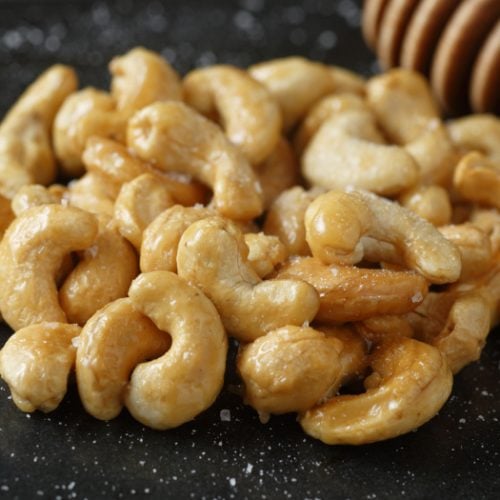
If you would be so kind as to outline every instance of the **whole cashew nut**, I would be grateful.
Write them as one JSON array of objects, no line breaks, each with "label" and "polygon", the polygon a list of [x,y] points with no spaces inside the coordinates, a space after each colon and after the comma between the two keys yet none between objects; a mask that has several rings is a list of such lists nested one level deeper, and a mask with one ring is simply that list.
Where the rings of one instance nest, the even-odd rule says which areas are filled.
[{"label": "whole cashew nut", "polygon": [[214,193],[213,204],[222,215],[238,220],[249,220],[259,215],[263,209],[261,188],[251,166],[236,146],[228,140],[220,128],[182,103],[171,102],[153,104],[136,113],[130,120],[127,135],[127,142],[140,158],[151,162],[158,168],[164,171],[177,170],[191,175],[212,188]]},{"label": "whole cashew nut", "polygon": [[73,251],[85,249],[92,245],[97,235],[98,227],[96,218],[91,214],[76,208],[56,205],[45,205],[30,209],[22,213],[10,226],[0,244],[0,272],[3,282],[0,291],[0,310],[6,322],[15,330],[22,328],[31,324],[45,321],[66,322],[66,316],[59,303],[55,278],[65,255]]},{"label": "whole cashew nut", "polygon": [[367,192],[360,191],[340,192],[331,191],[320,196],[310,204],[305,214],[306,238],[313,254],[325,263],[346,264],[355,264],[364,257],[363,236],[393,245],[409,268],[416,270],[432,283],[446,283],[455,281],[459,278],[461,270],[460,254],[455,246],[443,237],[433,225],[396,203]]},{"label": "whole cashew nut", "polygon": [[122,409],[131,374],[138,364],[148,360],[157,358],[165,353],[171,345],[171,338],[168,333],[159,330],[151,320],[137,309],[129,298],[122,298],[111,302],[97,312],[87,321],[80,335],[76,359],[76,371],[79,395],[84,406],[88,413],[101,420],[109,420],[118,416]]},{"label": "whole cashew nut", "polygon": [[212,404],[222,388],[224,377],[227,349],[227,338],[218,313],[209,299],[196,287],[187,283],[173,273],[163,271],[141,274],[131,285],[129,295],[135,307],[150,318],[160,330],[168,332],[172,339],[172,346],[164,355],[155,360],[140,364],[133,371],[125,398],[127,408],[136,419],[149,426],[158,429],[175,427],[193,418]]},{"label": "whole cashew nut", "polygon": [[132,281],[137,275],[139,271],[138,260],[137,256],[130,244],[120,234],[112,222],[101,222],[101,226],[95,242],[81,253],[80,260],[76,266],[65,279],[59,291],[59,302],[66,315],[69,322],[83,326],[86,322],[96,311],[112,301],[125,296]]},{"label": "whole cashew nut", "polygon": [[[199,286],[214,303],[228,332],[241,341],[252,341],[272,330],[288,325],[300,326],[314,318],[319,306],[318,294],[310,284],[296,280],[270,280],[262,281],[247,262],[248,249],[241,232],[234,224],[219,217],[211,217],[194,223],[184,232],[179,243],[177,255],[177,267],[179,276]],[[205,263],[200,267],[199,262]]]},{"label": "whole cashew nut", "polygon": [[80,328],[76,325],[53,322],[43,322],[22,328],[12,335],[7,341],[0,352],[0,377],[6,381],[10,388],[13,401],[19,409],[25,412],[31,412],[38,410],[49,412],[55,410],[66,393],[68,377],[74,366],[76,351],[74,343],[80,333]]},{"label": "whole cashew nut", "polygon": [[240,347],[237,363],[238,369],[245,385],[245,402],[258,411],[260,415],[285,413],[306,411],[321,400],[329,391],[338,378],[340,370],[339,356],[343,346],[340,340],[309,327],[286,326],[270,332],[251,343]]},{"label": "whole cashew nut", "polygon": [[73,69],[60,65],[56,65],[49,68],[30,85],[5,117],[0,126],[0,193],[11,199],[19,188],[25,185],[33,183],[47,184],[53,181],[56,174],[56,165],[51,143],[51,130],[56,113],[67,96],[77,88],[77,78]]},{"label": "whole cashew nut", "polygon": [[306,433],[328,444],[344,444],[359,445],[395,437],[410,431],[422,425],[435,415],[447,400],[451,392],[453,377],[445,358],[437,348],[412,339],[401,337],[377,347],[372,354],[370,363],[373,373],[365,381],[366,392],[358,395],[341,395],[304,413],[300,418],[300,424]]},{"label": "whole cashew nut", "polygon": [[219,116],[224,129],[230,141],[239,147],[250,163],[257,165],[266,159],[275,148],[280,138],[282,124],[280,108],[264,85],[253,79],[248,73],[233,66],[223,65],[216,65],[194,70],[187,74],[183,81],[183,92],[185,102],[196,110],[209,118]]}]

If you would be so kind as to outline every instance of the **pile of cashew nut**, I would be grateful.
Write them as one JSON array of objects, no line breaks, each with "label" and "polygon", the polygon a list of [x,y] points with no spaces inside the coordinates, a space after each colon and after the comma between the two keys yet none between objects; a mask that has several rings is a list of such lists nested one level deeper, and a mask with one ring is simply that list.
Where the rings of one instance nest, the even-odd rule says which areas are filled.
[{"label": "pile of cashew nut", "polygon": [[114,419],[125,407],[136,420],[155,429],[174,428],[194,418],[214,402],[223,387],[229,336],[239,349],[236,363],[245,403],[253,407],[264,422],[273,414],[296,412],[304,432],[329,444],[362,444],[395,437],[421,426],[437,413],[450,396],[454,374],[479,357],[488,335],[500,319],[500,119],[483,114],[443,122],[427,82],[413,71],[396,69],[367,80],[346,70],[295,57],[265,62],[244,69],[223,65],[195,69],[182,78],[161,56],[140,47],[110,61],[111,90],[80,89],[75,71],[63,65],[52,66],[25,91],[0,124],[0,312],[13,332],[0,351],[0,376],[9,386],[14,404],[24,412],[56,410],[74,380],[86,411],[100,420]]}]

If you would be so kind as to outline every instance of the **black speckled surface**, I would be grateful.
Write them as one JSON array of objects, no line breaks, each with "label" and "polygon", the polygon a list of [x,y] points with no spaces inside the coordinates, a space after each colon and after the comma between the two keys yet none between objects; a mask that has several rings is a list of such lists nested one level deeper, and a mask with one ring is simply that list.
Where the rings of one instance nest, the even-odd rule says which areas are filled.
[{"label": "black speckled surface", "polygon": [[[304,435],[293,416],[273,417],[267,425],[262,425],[252,410],[244,406],[230,388],[239,382],[231,369],[227,374],[226,387],[214,406],[193,422],[171,431],[159,433],[143,427],[125,413],[110,423],[100,422],[85,414],[73,387],[59,409],[51,414],[24,415],[14,407],[4,383],[0,383],[0,498],[9,498],[288,498],[379,499],[383,498],[500,499],[500,337],[498,332],[491,334],[480,363],[472,364],[456,377],[453,395],[438,416],[414,433],[386,442],[363,447],[328,447]],[[359,3],[351,0],[305,0],[301,2],[246,0],[231,2],[154,2],[13,1],[0,1],[0,113],[4,112],[23,87],[49,64],[60,61],[77,66],[83,83],[99,86],[108,84],[105,66],[110,57],[140,43],[164,53],[181,73],[196,65],[226,62],[243,66],[264,59],[295,53],[345,66],[370,75],[377,67],[358,34]],[[0,327],[0,346],[10,334],[6,327]]]}]

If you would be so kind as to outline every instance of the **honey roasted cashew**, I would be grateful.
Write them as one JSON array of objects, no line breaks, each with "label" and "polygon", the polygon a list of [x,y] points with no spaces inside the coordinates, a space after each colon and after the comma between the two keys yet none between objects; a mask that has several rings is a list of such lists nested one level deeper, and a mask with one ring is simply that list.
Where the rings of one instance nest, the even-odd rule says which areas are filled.
[{"label": "honey roasted cashew", "polygon": [[152,320],[159,329],[170,334],[173,346],[162,356],[152,361],[138,365],[132,373],[125,397],[125,402],[128,409],[135,418],[144,424],[157,429],[172,428],[190,420],[210,406],[218,395],[223,385],[227,351],[227,338],[218,313],[211,301],[196,287],[187,283],[175,274],[163,271],[142,274],[134,280],[129,291],[129,295],[135,307]]},{"label": "honey roasted cashew", "polygon": [[379,269],[369,269],[346,266],[325,265],[317,259],[310,257],[296,257],[292,258],[281,267],[275,276],[279,279],[300,279],[312,285],[319,294],[320,307],[315,319],[319,321],[336,323],[343,322],[360,321],[375,316],[391,314],[402,314],[413,310],[422,302],[427,294],[427,283],[423,277],[413,272],[402,272]]},{"label": "honey roasted cashew", "polygon": [[111,302],[97,312],[87,321],[80,335],[76,359],[76,371],[79,395],[87,412],[100,420],[109,420],[118,416],[123,407],[131,373],[139,363],[162,356],[171,346],[171,338],[168,333],[160,331],[151,320],[137,309],[129,298],[122,298]]},{"label": "honey roasted cashew", "polygon": [[419,185],[403,193],[399,196],[398,201],[402,206],[414,212],[421,217],[437,227],[450,223],[452,215],[452,207],[448,191],[439,185]]},{"label": "honey roasted cashew", "polygon": [[265,86],[255,80],[245,71],[233,66],[225,65],[216,65],[208,67],[196,69],[187,74],[183,81],[183,93],[185,102],[203,115],[220,121],[230,141],[239,147],[250,163],[256,165],[262,162],[273,152],[280,138],[282,124],[280,108]]},{"label": "honey roasted cashew", "polygon": [[28,325],[45,321],[66,322],[66,316],[59,303],[55,279],[65,255],[77,250],[82,250],[91,246],[96,238],[98,227],[96,218],[91,214],[76,208],[57,205],[46,205],[26,210],[11,224],[0,244],[0,273],[3,281],[0,290],[0,310],[5,320],[15,331]]},{"label": "honey roasted cashew", "polygon": [[309,142],[302,157],[302,172],[305,178],[310,184],[328,189],[341,189],[351,186],[369,190],[381,195],[394,195],[413,186],[419,178],[419,168],[413,158],[401,147],[385,144],[376,127],[375,117],[368,109],[339,112],[324,121]]},{"label": "honey roasted cashew", "polygon": [[188,206],[204,202],[206,198],[206,191],[204,187],[194,181],[189,177],[175,172],[171,173],[160,172],[147,163],[132,155],[130,151],[123,145],[115,141],[100,137],[90,137],[87,141],[82,160],[89,173],[104,180],[109,196],[114,199],[117,197],[122,185],[133,180],[137,177],[147,173],[155,176],[157,183],[162,185],[166,188],[177,203]]},{"label": "honey roasted cashew", "polygon": [[281,108],[284,130],[289,131],[307,112],[312,105],[320,98],[334,91],[335,83],[330,69],[325,65],[299,57],[294,56],[262,62],[249,67],[248,71],[252,77],[266,86]]},{"label": "honey roasted cashew", "polygon": [[[194,223],[184,232],[179,243],[177,255],[177,268],[179,276],[200,287],[215,305],[228,332],[241,341],[252,341],[272,330],[289,325],[300,326],[314,318],[319,306],[318,294],[309,284],[298,280],[261,280],[249,264],[247,259],[248,249],[244,241],[243,235],[236,225],[219,217],[211,217]],[[198,265],[203,261],[203,266]]]},{"label": "honey roasted cashew", "polygon": [[240,347],[237,363],[238,369],[245,385],[245,402],[258,411],[262,419],[268,414],[277,414],[306,411],[321,400],[331,389],[339,377],[341,366],[339,359],[343,344],[333,336],[329,336],[310,327],[286,326],[269,332],[251,343]]},{"label": "honey roasted cashew", "polygon": [[79,261],[76,266],[67,276],[59,290],[59,302],[69,322],[83,326],[86,322],[96,311],[112,301],[125,296],[132,281],[139,272],[138,258],[132,247],[120,234],[112,222],[106,222],[106,218],[101,221],[99,232],[93,244],[81,252]]},{"label": "honey roasted cashew", "polygon": [[11,391],[13,401],[19,409],[25,412],[31,412],[38,410],[49,412],[55,410],[66,393],[68,378],[74,366],[76,351],[74,342],[80,334],[80,328],[76,325],[53,322],[42,322],[21,328],[8,339],[0,352],[0,376],[8,384]]},{"label": "honey roasted cashew", "polygon": [[374,372],[365,381],[366,392],[358,395],[341,395],[305,412],[299,419],[301,426],[306,433],[328,444],[341,444],[360,445],[395,437],[410,431],[422,425],[435,415],[445,403],[451,392],[453,376],[444,356],[437,348],[412,339],[401,337],[376,347],[371,356],[370,365]]},{"label": "honey roasted cashew", "polygon": [[211,187],[214,194],[212,204],[223,215],[236,220],[249,220],[259,215],[263,208],[261,188],[251,166],[237,147],[228,140],[220,128],[182,103],[172,102],[152,104],[137,113],[130,119],[127,135],[127,143],[140,158],[151,162],[158,168],[164,171],[180,171],[190,175]]},{"label": "honey roasted cashew", "polygon": [[363,237],[392,245],[409,268],[417,271],[432,283],[442,284],[455,281],[459,278],[461,271],[460,255],[456,247],[439,233],[433,225],[396,203],[367,192],[353,190],[349,192],[338,192],[332,191],[321,195],[309,205],[305,215],[306,237],[313,255],[328,264],[354,264],[361,261],[363,257],[370,259],[363,247]]},{"label": "honey roasted cashew", "polygon": [[157,178],[151,174],[147,173],[139,176],[129,182],[123,184],[114,205],[114,218],[121,235],[125,238],[139,251],[141,247],[143,232],[155,218],[168,208],[174,205],[174,200],[170,194],[170,190],[163,184],[157,182]]},{"label": "honey roasted cashew", "polygon": [[62,65],[54,65],[44,72],[28,87],[5,117],[0,126],[0,193],[6,197],[12,198],[21,186],[34,183],[48,184],[55,178],[56,172],[55,160],[51,143],[51,130],[56,113],[66,97],[75,90],[77,83],[77,78],[73,69]]},{"label": "honey roasted cashew", "polygon": [[111,84],[111,95],[116,102],[116,107],[118,111],[128,117],[138,110],[156,101],[177,100],[182,100],[182,91],[180,77],[165,59],[158,54],[142,47],[135,47],[125,54],[112,59],[109,65],[109,70],[112,77]]}]

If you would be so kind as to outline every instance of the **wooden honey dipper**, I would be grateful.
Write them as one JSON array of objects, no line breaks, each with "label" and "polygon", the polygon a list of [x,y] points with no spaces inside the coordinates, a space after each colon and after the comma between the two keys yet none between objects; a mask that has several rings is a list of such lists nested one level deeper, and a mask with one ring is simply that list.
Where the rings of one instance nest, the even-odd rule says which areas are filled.
[{"label": "wooden honey dipper", "polygon": [[421,72],[429,78],[437,98],[446,112],[452,114],[462,114],[471,110],[483,113],[489,112],[500,114],[500,0],[364,0],[362,23],[363,34],[367,43],[376,53],[382,66],[386,68],[400,66]]}]

